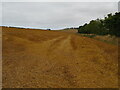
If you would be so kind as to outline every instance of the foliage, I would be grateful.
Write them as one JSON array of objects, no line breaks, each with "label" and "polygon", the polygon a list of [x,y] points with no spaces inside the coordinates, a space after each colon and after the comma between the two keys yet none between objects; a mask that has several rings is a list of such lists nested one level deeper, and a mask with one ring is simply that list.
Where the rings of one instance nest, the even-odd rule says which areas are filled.
[{"label": "foliage", "polygon": [[104,21],[106,28],[110,29],[109,30],[109,34],[117,36],[120,36],[120,11],[119,13],[115,13],[115,15],[109,14],[108,15],[107,19],[106,17]]},{"label": "foliage", "polygon": [[98,19],[90,21],[90,22],[88,25],[87,23],[82,26],[79,26],[78,31],[80,33],[90,34],[105,35],[110,34],[111,35],[120,36],[120,25],[119,27],[120,23],[120,11],[119,13],[115,13],[115,15],[110,14],[109,13],[107,17],[104,18],[106,19]]}]

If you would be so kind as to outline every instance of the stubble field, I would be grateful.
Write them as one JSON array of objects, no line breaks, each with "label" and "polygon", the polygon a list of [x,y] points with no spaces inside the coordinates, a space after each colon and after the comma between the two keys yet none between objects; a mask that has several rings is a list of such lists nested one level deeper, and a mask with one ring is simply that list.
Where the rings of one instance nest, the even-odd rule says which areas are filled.
[{"label": "stubble field", "polygon": [[114,88],[118,87],[118,69],[117,50],[117,46],[115,45],[109,44],[99,41],[86,37],[80,36],[74,33],[70,33],[57,31],[33,30],[34,29],[23,29],[11,28],[3,27],[2,30],[2,45],[3,49],[2,68],[2,84],[3,88],[57,88]]}]

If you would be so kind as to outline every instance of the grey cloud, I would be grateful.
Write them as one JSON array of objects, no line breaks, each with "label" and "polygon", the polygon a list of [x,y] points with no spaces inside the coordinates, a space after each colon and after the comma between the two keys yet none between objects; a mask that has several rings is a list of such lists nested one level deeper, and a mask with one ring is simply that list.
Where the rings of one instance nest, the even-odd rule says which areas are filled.
[{"label": "grey cloud", "polygon": [[5,25],[20,26],[28,27],[45,28],[58,29],[66,27],[73,27],[82,25],[87,22],[88,22],[93,19],[99,18],[103,18],[104,16],[105,15],[109,13],[115,13],[117,10],[117,3],[115,2],[74,2],[76,3],[70,2],[56,2],[58,3],[52,2],[32,2],[16,2],[18,3],[12,2],[4,2],[3,5],[3,23],[1,24]]},{"label": "grey cloud", "polygon": [[2,25],[2,3],[0,1],[0,25]]}]

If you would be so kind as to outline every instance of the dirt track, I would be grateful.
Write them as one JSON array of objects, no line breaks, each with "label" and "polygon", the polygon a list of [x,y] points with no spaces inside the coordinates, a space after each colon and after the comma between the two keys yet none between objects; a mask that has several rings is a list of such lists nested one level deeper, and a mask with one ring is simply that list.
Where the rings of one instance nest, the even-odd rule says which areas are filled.
[{"label": "dirt track", "polygon": [[118,69],[117,64],[117,46],[111,45],[85,37],[82,37],[78,35],[70,33],[65,32],[53,31],[30,30],[17,29],[13,28],[3,28],[3,87],[8,87],[6,88],[14,87],[19,88],[17,87],[43,88],[97,88],[113,88],[118,87],[118,77],[117,73]]}]

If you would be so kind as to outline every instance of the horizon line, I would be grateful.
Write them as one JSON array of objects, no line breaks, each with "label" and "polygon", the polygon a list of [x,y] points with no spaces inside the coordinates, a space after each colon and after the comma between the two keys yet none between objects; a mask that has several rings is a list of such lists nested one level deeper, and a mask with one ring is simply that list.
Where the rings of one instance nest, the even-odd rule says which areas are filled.
[{"label": "horizon line", "polygon": [[51,30],[61,30],[66,29],[69,28],[67,29],[74,28],[78,28],[80,26],[76,27],[68,27],[57,29],[45,28],[32,27],[19,26],[6,25],[0,25],[0,27],[10,27],[17,28],[30,29],[37,29],[46,30],[50,29]]}]

